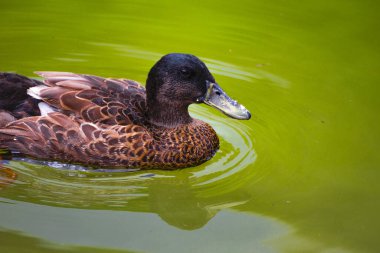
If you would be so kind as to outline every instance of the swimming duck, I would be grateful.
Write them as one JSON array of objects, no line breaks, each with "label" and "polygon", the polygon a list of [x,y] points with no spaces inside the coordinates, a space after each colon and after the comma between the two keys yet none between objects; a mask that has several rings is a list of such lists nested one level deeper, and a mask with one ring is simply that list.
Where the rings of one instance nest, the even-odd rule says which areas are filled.
[{"label": "swimming duck", "polygon": [[[219,148],[219,140],[216,133],[210,125],[189,115],[188,106],[194,103],[204,103],[216,108],[232,118],[239,119],[249,119],[251,115],[247,109],[230,98],[220,87],[204,63],[194,55],[173,53],[163,56],[150,70],[146,83],[146,89],[138,83],[132,80],[107,78],[66,72],[36,72],[44,79],[43,83],[23,76],[7,73],[0,74],[0,86],[4,95],[0,95],[0,125],[0,147],[40,159],[83,164],[92,166],[149,169],[174,169],[199,165],[210,159]],[[8,91],[8,87],[13,87],[12,94]],[[11,101],[5,101],[15,95]]]}]

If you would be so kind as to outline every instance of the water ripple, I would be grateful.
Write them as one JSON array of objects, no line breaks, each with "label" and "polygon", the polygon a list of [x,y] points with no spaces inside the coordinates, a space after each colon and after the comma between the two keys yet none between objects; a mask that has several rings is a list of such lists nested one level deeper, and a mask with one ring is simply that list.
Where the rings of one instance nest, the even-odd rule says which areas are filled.
[{"label": "water ripple", "polygon": [[[55,206],[74,206],[80,208],[89,208],[124,209],[146,208],[151,200],[152,196],[159,197],[166,196],[169,192],[180,189],[180,194],[184,198],[189,195],[199,194],[211,196],[215,196],[235,190],[250,178],[253,174],[248,167],[255,161],[256,157],[251,136],[251,129],[239,121],[229,119],[222,115],[210,114],[212,109],[200,106],[191,109],[194,116],[210,123],[216,129],[221,141],[221,148],[213,158],[202,166],[173,171],[162,171],[156,170],[128,172],[97,171],[89,170],[82,166],[61,164],[57,162],[39,162],[25,158],[14,160],[2,160],[3,166],[12,170],[17,174],[17,179],[12,184],[2,189],[1,193],[6,195],[15,200],[20,200]],[[221,203],[208,203],[209,206],[233,206],[235,201],[226,200]],[[136,207],[136,202],[143,206]],[[245,200],[237,200],[238,204]]]}]

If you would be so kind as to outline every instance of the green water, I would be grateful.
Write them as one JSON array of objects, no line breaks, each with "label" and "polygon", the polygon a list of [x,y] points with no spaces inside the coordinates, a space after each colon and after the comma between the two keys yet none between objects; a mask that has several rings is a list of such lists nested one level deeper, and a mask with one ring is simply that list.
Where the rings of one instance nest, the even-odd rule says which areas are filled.
[{"label": "green water", "polygon": [[253,114],[251,121],[235,121],[206,106],[192,105],[192,115],[210,123],[221,138],[221,149],[213,159],[201,166],[172,172],[154,171],[118,173],[75,171],[34,164],[24,161],[5,161],[7,167],[17,173],[17,181],[0,188],[0,251],[5,252],[285,252],[321,252],[328,253],[363,252],[379,252],[380,213],[380,157],[379,153],[380,65],[379,4],[374,1],[335,0],[331,1],[192,1],[179,3],[175,1],[39,1],[4,1],[0,2],[0,71],[11,71],[30,76],[37,70],[57,70],[116,77],[126,77],[144,83],[149,69],[161,55],[171,52],[183,52],[195,54],[204,60],[219,83],[229,95],[245,105]]}]

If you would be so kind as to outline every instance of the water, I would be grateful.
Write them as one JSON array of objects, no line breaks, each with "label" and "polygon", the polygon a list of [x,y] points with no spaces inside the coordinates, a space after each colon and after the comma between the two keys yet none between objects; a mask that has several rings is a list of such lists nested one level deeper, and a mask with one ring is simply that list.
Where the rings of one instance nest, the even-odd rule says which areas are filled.
[{"label": "water", "polygon": [[[374,1],[263,1],[195,1],[179,3],[172,1],[22,1],[0,2],[0,69],[30,76],[37,70],[52,70],[94,74],[102,76],[125,77],[144,83],[149,69],[160,56],[170,52],[185,52],[195,54],[204,60],[219,83],[230,96],[246,106],[253,114],[251,121],[235,121],[206,106],[191,106],[192,115],[208,122],[214,127],[221,139],[221,148],[213,159],[198,167],[178,171],[110,172],[92,172],[62,168],[58,164],[42,165],[26,160],[2,161],[17,174],[16,181],[0,183],[0,250],[7,252],[87,252],[174,252],[379,252],[378,238],[380,223],[378,216],[380,208],[379,164],[379,74],[380,44],[378,30],[380,23],[378,18],[379,4]],[[1,177],[11,177],[8,171],[0,171]]]}]

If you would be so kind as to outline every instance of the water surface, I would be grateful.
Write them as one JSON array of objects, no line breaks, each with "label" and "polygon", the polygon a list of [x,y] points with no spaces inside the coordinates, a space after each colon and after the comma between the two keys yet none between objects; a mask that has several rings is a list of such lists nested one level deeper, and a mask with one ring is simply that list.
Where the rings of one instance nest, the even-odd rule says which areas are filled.
[{"label": "water surface", "polygon": [[[192,115],[210,123],[221,138],[221,148],[213,159],[198,167],[168,172],[155,170],[139,172],[90,172],[54,163],[42,165],[21,159],[3,162],[3,166],[12,170],[1,170],[0,199],[0,250],[8,252],[23,252],[24,248],[37,252],[124,252],[379,252],[378,237],[380,225],[379,178],[379,93],[380,45],[378,29],[380,22],[378,16],[379,4],[374,1],[335,0],[323,3],[319,1],[193,1],[186,3],[168,1],[27,1],[0,2],[0,71],[12,71],[35,78],[33,71],[42,70],[68,71],[114,77],[124,77],[144,83],[149,69],[162,55],[172,52],[192,53],[204,60],[219,83],[229,95],[245,105],[253,114],[251,121],[235,121],[206,106],[195,105],[191,107]],[[17,177],[11,184],[3,178]]]}]

